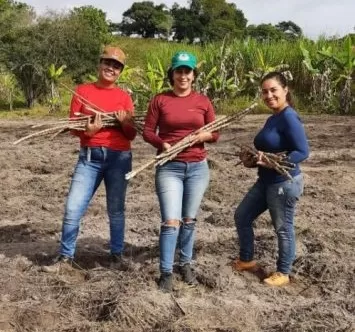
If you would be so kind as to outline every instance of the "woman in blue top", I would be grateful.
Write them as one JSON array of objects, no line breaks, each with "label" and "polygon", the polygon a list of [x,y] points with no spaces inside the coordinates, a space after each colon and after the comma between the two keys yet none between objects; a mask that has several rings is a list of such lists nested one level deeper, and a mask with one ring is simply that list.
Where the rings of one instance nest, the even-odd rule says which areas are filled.
[{"label": "woman in blue top", "polygon": [[[265,104],[274,112],[267,120],[264,126],[254,139],[254,144],[258,152],[257,157],[246,151],[241,151],[240,158],[245,167],[258,167],[258,179],[246,195],[237,208],[234,217],[240,244],[239,258],[233,262],[234,269],[238,271],[253,270],[257,269],[257,262],[253,260],[254,252],[254,234],[252,225],[254,220],[265,211],[269,210],[278,240],[278,251],[277,270],[264,280],[266,284],[274,286],[281,286],[289,283],[289,275],[295,256],[295,246],[294,215],[296,203],[303,191],[303,178],[298,164],[309,156],[309,148],[304,128],[299,116],[292,107],[291,97],[285,77],[280,72],[270,72],[261,80],[262,98]],[[275,153],[286,152],[287,160],[297,166],[289,172],[292,177],[291,181],[276,171],[262,158],[264,152]]]}]

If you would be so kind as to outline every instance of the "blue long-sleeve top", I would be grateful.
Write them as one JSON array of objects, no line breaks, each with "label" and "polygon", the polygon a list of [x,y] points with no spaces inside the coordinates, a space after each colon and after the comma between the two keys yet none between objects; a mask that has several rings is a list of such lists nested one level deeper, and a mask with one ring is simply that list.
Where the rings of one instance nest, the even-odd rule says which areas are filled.
[{"label": "blue long-sleeve top", "polygon": [[[288,105],[284,110],[269,117],[264,126],[254,139],[254,145],[256,149],[260,151],[273,153],[286,152],[287,156],[287,161],[296,164],[296,168],[288,172],[293,177],[301,173],[299,166],[299,163],[308,158],[309,154],[309,147],[307,138],[303,124],[296,111]],[[286,176],[280,174],[274,170],[259,166],[258,171],[259,179],[265,183],[277,183],[287,180]]]}]

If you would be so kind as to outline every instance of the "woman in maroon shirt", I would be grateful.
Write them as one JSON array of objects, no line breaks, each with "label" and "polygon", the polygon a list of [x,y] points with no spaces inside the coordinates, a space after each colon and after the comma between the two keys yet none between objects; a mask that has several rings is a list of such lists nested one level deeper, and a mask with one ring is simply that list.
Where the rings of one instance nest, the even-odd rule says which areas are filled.
[{"label": "woman in maroon shirt", "polygon": [[[193,135],[191,146],[180,153],[171,161],[157,167],[155,179],[157,196],[159,200],[161,216],[160,249],[160,271],[159,288],[163,291],[168,292],[172,291],[172,275],[175,250],[177,245],[180,250],[179,269],[184,282],[194,286],[197,282],[190,265],[193,251],[195,230],[196,216],[202,199],[209,182],[209,170],[206,158],[206,151],[204,147],[204,142],[215,142],[218,138],[218,132],[201,131]],[[186,52],[179,52],[173,56],[168,75],[173,90],[154,96],[150,103],[144,126],[143,138],[157,149],[159,153],[169,150],[174,144],[203,126],[215,120],[215,114],[214,109],[209,99],[193,90],[192,85],[197,75],[196,66],[196,59],[193,54]]]}]

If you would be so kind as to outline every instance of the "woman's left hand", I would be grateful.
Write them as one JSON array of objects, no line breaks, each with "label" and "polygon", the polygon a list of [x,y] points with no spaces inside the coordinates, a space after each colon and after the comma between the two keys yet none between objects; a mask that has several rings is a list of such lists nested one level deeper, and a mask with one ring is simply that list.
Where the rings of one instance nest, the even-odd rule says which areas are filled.
[{"label": "woman's left hand", "polygon": [[162,148],[163,152],[167,152],[171,147],[171,145],[169,143],[165,142],[162,144]]},{"label": "woman's left hand", "polygon": [[190,142],[190,146],[191,146],[195,144],[211,141],[213,137],[211,132],[207,131],[202,131],[198,133],[192,135]]},{"label": "woman's left hand", "polygon": [[114,113],[116,118],[121,124],[125,124],[130,122],[132,118],[132,117],[131,113],[126,111],[121,110]]}]

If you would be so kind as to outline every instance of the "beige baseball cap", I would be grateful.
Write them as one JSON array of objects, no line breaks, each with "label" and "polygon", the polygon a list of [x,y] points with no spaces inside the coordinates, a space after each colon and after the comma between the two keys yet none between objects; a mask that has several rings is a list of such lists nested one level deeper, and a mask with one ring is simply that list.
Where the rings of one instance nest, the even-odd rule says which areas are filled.
[{"label": "beige baseball cap", "polygon": [[101,55],[100,54],[100,59],[110,59],[115,60],[122,64],[124,67],[125,63],[126,57],[124,53],[119,47],[115,46],[106,46],[103,51]]}]

